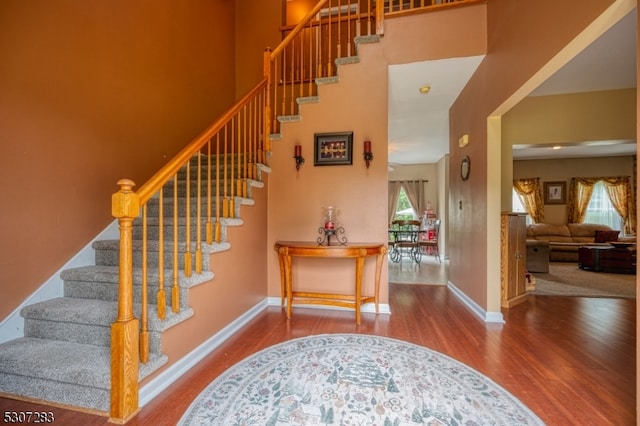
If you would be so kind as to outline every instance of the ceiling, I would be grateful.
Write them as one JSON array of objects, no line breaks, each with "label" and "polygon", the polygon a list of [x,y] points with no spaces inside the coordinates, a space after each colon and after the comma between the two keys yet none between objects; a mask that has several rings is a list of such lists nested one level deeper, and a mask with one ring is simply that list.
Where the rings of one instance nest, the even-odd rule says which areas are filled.
[{"label": "ceiling", "polygon": [[[476,56],[389,66],[389,165],[428,164],[438,162],[449,150],[449,127],[448,116],[450,107],[485,56]],[[536,96],[629,88],[636,87],[636,9],[626,16],[529,95]],[[636,140],[621,141],[578,141],[564,145],[559,149],[544,145],[530,146],[514,146],[513,159],[527,159],[596,156],[627,155],[636,153]],[[424,86],[430,86],[429,92],[423,95],[419,89]]]}]

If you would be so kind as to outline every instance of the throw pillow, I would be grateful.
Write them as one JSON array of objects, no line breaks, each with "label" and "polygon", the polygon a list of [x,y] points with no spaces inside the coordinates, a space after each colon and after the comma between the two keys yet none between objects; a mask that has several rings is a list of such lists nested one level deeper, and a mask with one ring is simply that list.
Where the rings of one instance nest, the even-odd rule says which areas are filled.
[{"label": "throw pillow", "polygon": [[604,243],[614,241],[618,241],[618,236],[620,231],[615,230],[611,231],[606,231],[596,230],[595,233],[594,243]]}]

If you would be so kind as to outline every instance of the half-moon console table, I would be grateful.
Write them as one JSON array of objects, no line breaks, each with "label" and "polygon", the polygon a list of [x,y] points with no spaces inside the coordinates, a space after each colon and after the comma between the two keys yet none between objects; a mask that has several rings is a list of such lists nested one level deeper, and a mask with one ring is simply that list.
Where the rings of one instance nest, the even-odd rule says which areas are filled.
[{"label": "half-moon console table", "polygon": [[[379,298],[380,278],[384,256],[388,252],[384,243],[348,243],[344,245],[320,245],[316,242],[290,241],[277,241],[274,248],[278,252],[281,278],[281,304],[287,299],[286,310],[287,318],[291,319],[293,303],[300,304],[315,304],[353,308],[356,314],[356,324],[361,325],[361,304],[375,302],[376,316],[379,312]],[[292,274],[292,257],[341,258],[354,258],[356,262],[356,268],[354,294],[349,295],[298,291],[293,291]],[[371,296],[362,296],[362,278],[365,259],[369,256],[376,256],[375,294]]]}]

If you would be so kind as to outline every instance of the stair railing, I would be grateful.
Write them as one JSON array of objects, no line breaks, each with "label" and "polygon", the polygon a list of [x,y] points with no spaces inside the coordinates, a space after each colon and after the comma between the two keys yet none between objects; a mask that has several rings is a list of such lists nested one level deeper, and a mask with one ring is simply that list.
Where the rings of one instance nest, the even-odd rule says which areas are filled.
[{"label": "stair railing", "polygon": [[297,118],[298,101],[317,95],[317,83],[337,75],[336,59],[356,56],[356,39],[362,36],[383,35],[385,15],[390,16],[417,13],[465,4],[486,2],[486,0],[387,0],[378,2],[383,7],[376,7],[376,0],[320,0],[297,25],[282,28],[283,40],[274,50],[266,49],[264,56],[264,72],[269,84],[265,116],[269,118],[266,123],[265,135],[279,134],[280,122]]},{"label": "stair railing", "polygon": [[384,15],[393,15],[399,13],[430,9],[437,9],[437,8],[450,6],[455,3],[468,3],[471,1],[478,1],[476,0],[384,0]]},{"label": "stair railing", "polygon": [[[138,363],[148,361],[149,353],[148,311],[150,306],[156,305],[158,319],[166,318],[167,292],[170,292],[171,311],[175,313],[180,309],[179,277],[202,272],[203,258],[202,248],[203,240],[208,244],[221,243],[221,220],[235,217],[235,198],[248,196],[248,180],[258,180],[258,164],[265,162],[264,125],[264,107],[266,98],[267,80],[263,79],[260,83],[212,125],[193,140],[159,171],[135,192],[132,180],[123,179],[118,182],[120,190],[112,196],[112,215],[118,219],[120,226],[119,267],[119,295],[117,320],[112,326],[111,351],[111,395],[110,416],[115,421],[120,422],[135,413],[138,407]],[[139,244],[141,258],[135,260],[141,271],[140,321],[134,316],[134,249],[135,244]],[[155,298],[149,296],[150,287],[156,288]],[[158,235],[150,239],[149,234],[154,228]],[[169,272],[165,271],[165,263],[172,263]],[[157,261],[157,266],[152,266],[152,255]],[[165,227],[173,232],[165,236]],[[168,290],[164,279],[170,280]]]},{"label": "stair railing", "polygon": [[[320,0],[299,24],[292,28],[285,28],[283,41],[273,50],[267,49],[264,55],[264,78],[244,97],[211,126],[193,140],[147,182],[134,191],[135,183],[127,178],[119,181],[120,190],[112,196],[112,213],[120,224],[118,314],[111,332],[111,388],[110,419],[116,423],[124,423],[138,411],[138,377],[139,361],[147,362],[149,355],[149,287],[155,284],[156,315],[163,320],[166,314],[165,262],[172,265],[169,274],[172,313],[180,310],[179,276],[202,272],[202,239],[208,244],[221,242],[221,220],[235,217],[235,197],[248,197],[248,180],[258,180],[258,164],[266,164],[266,155],[270,150],[270,136],[280,131],[280,121],[297,113],[297,99],[316,95],[316,83],[336,75],[335,59],[356,55],[354,38],[362,36],[383,34],[384,15],[444,6],[440,3],[479,3],[487,0],[385,0],[382,7],[376,8],[376,0]],[[135,259],[141,270],[140,321],[134,314],[134,281],[133,277],[134,245],[139,245],[140,257]],[[150,267],[152,252],[159,265]],[[173,231],[169,237],[164,234],[165,224]],[[156,228],[157,237],[149,237],[150,230]],[[184,220],[184,233],[179,230],[180,220]],[[179,270],[181,255],[183,267]],[[169,203],[164,201],[168,193]],[[185,201],[179,201],[182,193]],[[165,209],[172,212],[165,215]]]},{"label": "stair railing", "polygon": [[335,62],[337,58],[351,57],[356,55],[355,37],[376,34],[375,0],[320,0],[296,26],[283,28],[283,40],[274,50],[266,49],[264,57],[264,71],[269,82],[268,101],[266,115],[269,119],[267,123],[267,134],[279,133],[280,122],[297,114],[298,108],[297,99],[316,96],[316,84],[319,79],[337,76]]}]

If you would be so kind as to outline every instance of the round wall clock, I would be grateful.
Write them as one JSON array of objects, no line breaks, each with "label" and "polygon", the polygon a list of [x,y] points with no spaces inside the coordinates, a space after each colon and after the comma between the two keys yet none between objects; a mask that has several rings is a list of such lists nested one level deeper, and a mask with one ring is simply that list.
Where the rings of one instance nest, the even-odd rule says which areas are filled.
[{"label": "round wall clock", "polygon": [[461,162],[461,166],[460,171],[462,180],[467,180],[469,176],[470,170],[470,160],[469,156],[464,156]]}]

